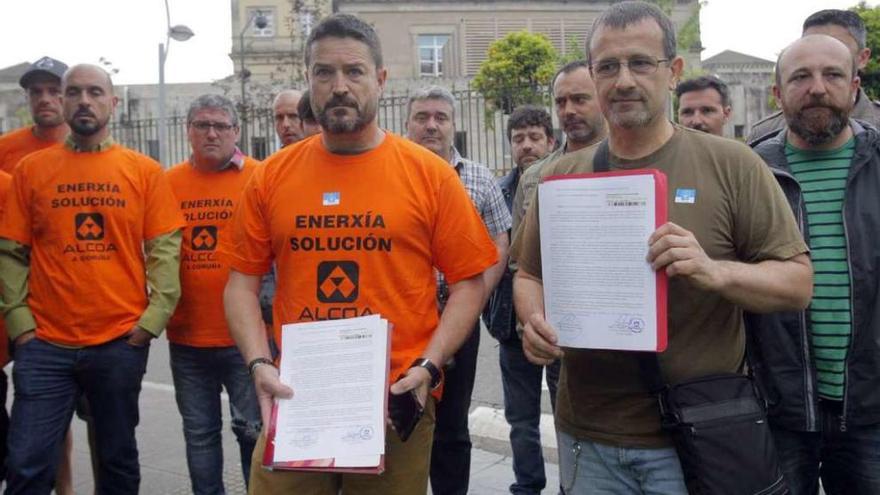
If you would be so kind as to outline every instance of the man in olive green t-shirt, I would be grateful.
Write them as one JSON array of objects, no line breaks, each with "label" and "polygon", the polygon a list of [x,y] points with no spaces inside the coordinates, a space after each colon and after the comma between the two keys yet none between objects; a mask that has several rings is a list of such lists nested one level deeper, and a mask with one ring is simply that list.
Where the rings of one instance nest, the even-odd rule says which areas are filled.
[{"label": "man in olive green t-shirt", "polygon": [[[670,276],[668,311],[669,345],[660,358],[664,381],[671,383],[713,373],[737,371],[743,359],[742,309],[763,312],[806,307],[809,301],[812,270],[796,222],[776,182],[759,157],[742,144],[672,125],[665,113],[669,93],[683,69],[683,60],[675,54],[674,28],[668,18],[655,6],[637,1],[614,4],[596,20],[588,46],[592,72],[603,113],[609,125],[610,166],[617,169],[656,168],[667,174],[669,221],[645,240],[649,245],[648,260],[655,270],[664,270]],[[559,433],[560,479],[567,494],[608,493],[643,493],[686,494],[679,459],[661,429],[656,401],[640,378],[635,353],[558,348],[555,331],[544,319],[538,207],[534,202],[514,243],[513,256],[520,266],[515,279],[514,297],[518,316],[525,322],[523,351],[537,365],[562,357],[556,421]],[[595,146],[563,157],[543,171],[543,176],[592,172]]]}]

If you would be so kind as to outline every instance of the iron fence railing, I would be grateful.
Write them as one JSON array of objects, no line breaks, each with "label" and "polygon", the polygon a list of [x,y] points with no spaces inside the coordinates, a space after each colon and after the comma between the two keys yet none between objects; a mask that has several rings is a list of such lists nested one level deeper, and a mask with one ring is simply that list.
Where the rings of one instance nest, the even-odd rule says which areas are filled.
[{"label": "iron fence railing", "polygon": [[[472,89],[452,91],[456,99],[455,117],[456,129],[455,144],[463,156],[485,164],[499,176],[507,172],[512,167],[506,133],[507,114],[487,111],[485,99],[480,93]],[[241,116],[242,136],[248,136],[247,142],[239,143],[240,148],[247,154],[261,161],[279,149],[279,143],[275,135],[272,111],[268,108],[253,109]],[[115,139],[125,145],[158,160],[158,122],[155,118],[113,122],[111,129]],[[378,119],[380,127],[399,134],[405,134],[405,123],[409,94],[388,94],[379,100]],[[190,153],[187,137],[185,115],[172,115],[167,122],[169,133],[168,150],[169,166],[187,159]],[[543,100],[549,105],[549,96]]]}]

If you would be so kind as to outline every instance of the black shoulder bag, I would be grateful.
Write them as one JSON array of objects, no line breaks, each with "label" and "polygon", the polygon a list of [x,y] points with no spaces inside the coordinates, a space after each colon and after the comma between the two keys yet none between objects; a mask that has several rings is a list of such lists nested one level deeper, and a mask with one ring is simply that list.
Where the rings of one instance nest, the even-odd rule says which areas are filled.
[{"label": "black shoulder bag", "polygon": [[[657,354],[639,352],[638,357],[640,375],[652,394],[657,394],[662,427],[671,436],[680,460],[689,495],[780,495],[788,493],[779,464],[771,432],[766,419],[766,404],[763,400],[751,374],[729,373],[714,374],[670,385],[664,382]],[[593,160],[595,173],[610,170],[608,145],[605,139],[599,146]]]}]

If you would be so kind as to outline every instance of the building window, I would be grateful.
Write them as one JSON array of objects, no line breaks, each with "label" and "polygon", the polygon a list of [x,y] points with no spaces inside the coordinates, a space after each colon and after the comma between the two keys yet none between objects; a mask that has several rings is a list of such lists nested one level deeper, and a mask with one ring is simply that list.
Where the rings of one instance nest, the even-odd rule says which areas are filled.
[{"label": "building window", "polygon": [[[273,8],[266,7],[264,8],[248,8],[247,13],[246,22],[249,22],[249,27],[248,32],[251,37],[275,37],[275,13]],[[257,26],[256,17],[262,13],[266,21],[266,25],[261,28]]]},{"label": "building window", "polygon": [[419,73],[421,77],[442,77],[449,74],[447,65],[449,62],[445,54],[450,39],[450,35],[418,35],[419,61]]}]

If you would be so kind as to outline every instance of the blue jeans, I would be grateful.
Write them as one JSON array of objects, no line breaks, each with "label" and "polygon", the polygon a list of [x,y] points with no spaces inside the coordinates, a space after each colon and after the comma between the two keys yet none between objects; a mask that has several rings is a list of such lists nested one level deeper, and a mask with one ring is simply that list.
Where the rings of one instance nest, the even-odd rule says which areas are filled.
[{"label": "blue jeans", "polygon": [[782,467],[791,495],[814,495],[818,493],[818,484],[820,477],[825,493],[829,495],[850,494],[880,494],[880,425],[860,426],[848,424],[845,432],[840,432],[841,403],[822,401],[819,408],[821,432],[799,432],[772,427],[775,443]]},{"label": "blue jeans", "polygon": [[239,444],[241,466],[245,482],[249,481],[251,457],[262,427],[259,405],[256,398],[254,387],[241,354],[236,347],[223,347],[201,348],[170,343],[170,360],[177,404],[183,420],[187,462],[193,493],[197,495],[216,495],[225,493],[223,482],[223,468],[221,390],[225,388],[229,397],[232,430]]},{"label": "blue jeans", "polygon": [[[533,364],[527,360],[522,348],[522,341],[517,337],[500,343],[499,356],[503,389],[505,418],[511,427],[510,436],[513,458],[513,468],[516,481],[509,487],[512,494],[539,495],[546,485],[546,477],[540,436],[541,398],[542,390],[541,386],[544,367]],[[559,372],[559,360],[547,368],[547,380],[552,406],[555,410],[555,401]]]},{"label": "blue jeans", "polygon": [[138,400],[150,346],[134,347],[121,338],[100,345],[76,349],[65,349],[35,338],[16,349],[13,373],[15,396],[12,408],[8,444],[8,469],[6,494],[47,494],[52,490],[65,436],[79,395],[84,393],[89,403],[94,422],[98,469],[95,493],[102,495],[138,494],[140,476],[135,429],[139,421]]},{"label": "blue jeans", "polygon": [[597,494],[620,495],[628,494],[639,495],[688,495],[677,453],[673,447],[654,449],[616,447],[578,439],[558,430],[557,435],[559,454],[560,482],[566,495],[590,495]]}]

